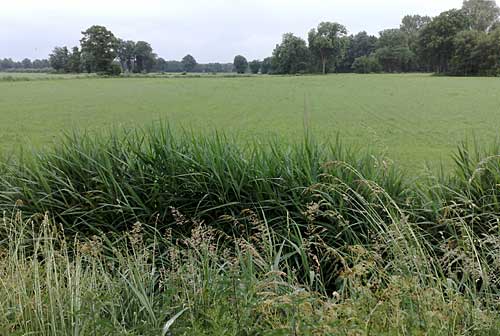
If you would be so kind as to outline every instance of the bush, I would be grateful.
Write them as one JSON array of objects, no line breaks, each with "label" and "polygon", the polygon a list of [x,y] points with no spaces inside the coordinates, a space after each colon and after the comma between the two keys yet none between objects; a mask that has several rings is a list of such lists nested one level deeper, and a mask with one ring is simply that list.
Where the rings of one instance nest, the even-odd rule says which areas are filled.
[{"label": "bush", "polygon": [[363,73],[361,74],[372,73],[377,73],[381,72],[382,68],[381,65],[376,57],[372,55],[373,56],[363,56],[355,59],[352,66],[353,71],[357,73]]},{"label": "bush", "polygon": [[108,73],[112,76],[120,76],[122,73],[122,68],[119,64],[113,63],[111,66],[110,73]]}]

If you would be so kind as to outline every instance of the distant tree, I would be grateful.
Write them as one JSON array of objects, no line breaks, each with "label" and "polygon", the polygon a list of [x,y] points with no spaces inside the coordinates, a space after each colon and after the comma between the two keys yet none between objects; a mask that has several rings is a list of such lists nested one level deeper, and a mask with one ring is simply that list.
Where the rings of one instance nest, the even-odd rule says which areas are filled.
[{"label": "distant tree", "polygon": [[421,71],[427,69],[423,63],[418,56],[419,52],[419,37],[420,33],[424,27],[433,20],[429,16],[411,15],[406,15],[402,20],[402,22],[400,26],[400,30],[406,35],[408,48],[414,55],[414,60],[412,65],[412,69]]},{"label": "distant tree", "polygon": [[138,41],[135,45],[134,51],[135,59],[135,66],[134,71],[139,73],[144,72],[150,72],[153,68],[156,57],[150,44],[144,41]]},{"label": "distant tree", "polygon": [[346,49],[345,39],[342,38],[347,35],[347,30],[342,24],[331,22],[323,22],[318,25],[317,29],[312,29],[309,33],[308,39],[309,41],[309,47],[313,55],[314,55],[320,59],[322,67],[322,73],[326,75],[327,64],[329,60],[332,60],[334,68],[340,61]]},{"label": "distant tree", "polygon": [[353,37],[352,44],[350,47],[350,51],[355,59],[356,58],[369,55],[373,53],[376,49],[377,44],[378,40],[377,37],[368,34],[364,31],[357,34]]},{"label": "distant tree", "polygon": [[154,71],[157,72],[166,72],[167,64],[167,62],[162,58],[160,57],[156,59],[154,66]]},{"label": "distant tree", "polygon": [[264,58],[261,65],[261,73],[264,74],[268,74],[271,72],[272,66],[272,58],[270,57]]},{"label": "distant tree", "polygon": [[367,32],[363,31],[355,35],[352,35],[344,38],[346,47],[346,51],[344,56],[338,69],[342,72],[351,72],[354,61],[358,58],[371,55],[376,49],[377,41],[377,37],[369,35]]},{"label": "distant tree", "polygon": [[352,65],[352,70],[357,73],[376,73],[381,72],[382,68],[376,56],[362,56],[357,58],[356,58]]},{"label": "distant tree", "polygon": [[32,65],[32,61],[30,59],[26,58],[21,61],[22,65],[23,68],[25,69],[29,69],[33,67]]},{"label": "distant tree", "polygon": [[233,63],[234,68],[237,73],[242,74],[246,72],[248,68],[248,63],[245,57],[241,56],[242,55],[239,55],[235,56]]},{"label": "distant tree", "polygon": [[305,41],[301,38],[297,37],[291,33],[283,34],[282,43],[276,46],[273,52],[273,61],[272,68],[275,73],[288,74],[295,74],[301,72],[306,72],[308,68],[310,59],[310,53]]},{"label": "distant tree", "polygon": [[50,67],[50,63],[46,60],[35,59],[32,63],[33,68],[38,69],[46,68]]},{"label": "distant tree", "polygon": [[181,62],[183,66],[183,70],[187,72],[190,72],[194,70],[197,64],[197,63],[195,59],[192,55],[188,54],[183,58]]},{"label": "distant tree", "polygon": [[402,30],[398,29],[387,29],[380,32],[380,36],[377,44],[377,48],[381,48],[388,47],[386,48],[408,47],[408,38],[406,34]]},{"label": "distant tree", "polygon": [[374,54],[382,67],[383,71],[388,72],[406,72],[410,71],[412,63],[414,59],[414,54],[410,51],[408,47],[397,47],[393,48],[385,47],[377,50]]},{"label": "distant tree", "polygon": [[134,68],[135,54],[136,44],[134,41],[128,40],[126,41],[118,38],[117,45],[117,55],[123,69],[128,72],[133,72]]},{"label": "distant tree", "polygon": [[123,71],[121,65],[119,63],[113,62],[110,69],[109,75],[115,76],[119,76]]},{"label": "distant tree", "polygon": [[489,31],[487,35],[483,35],[480,39],[475,49],[474,56],[476,56],[479,69],[479,75],[488,76],[500,76],[500,28],[498,28]]},{"label": "distant tree", "polygon": [[262,64],[263,63],[259,60],[254,60],[249,63],[250,70],[252,74],[258,74],[261,68]]},{"label": "distant tree", "polygon": [[424,26],[431,22],[432,18],[428,16],[412,15],[406,15],[402,20],[402,22],[400,26],[400,30],[404,33],[410,36],[416,36],[421,30]]},{"label": "distant tree", "polygon": [[413,61],[416,55],[409,49],[408,42],[408,37],[401,29],[388,29],[381,32],[377,45],[378,48],[375,54],[379,61],[384,71],[389,72],[403,72],[411,70]]},{"label": "distant tree", "polygon": [[81,40],[81,45],[82,53],[89,55],[88,61],[92,63],[92,67],[94,71],[108,73],[111,71],[111,66],[117,54],[116,55],[117,40],[111,31],[110,31],[105,27],[95,25],[83,32],[82,31],[83,37]]},{"label": "distant tree", "polygon": [[59,72],[67,72],[68,70],[68,66],[70,55],[67,47],[55,47],[49,57],[50,64],[53,69]]},{"label": "distant tree", "polygon": [[480,63],[480,58],[478,53],[480,44],[482,40],[487,38],[486,33],[475,30],[463,31],[457,34],[454,39],[454,53],[450,63],[450,73],[456,75],[462,75],[466,76],[471,75],[476,75],[479,73]]},{"label": "distant tree", "polygon": [[95,62],[92,54],[89,53],[84,51],[81,51],[81,61],[82,71],[89,73],[92,73],[92,71],[95,71]]},{"label": "distant tree", "polygon": [[166,68],[165,72],[171,72],[173,73],[185,71],[185,68],[183,63],[182,62],[173,60],[174,61],[166,61]]},{"label": "distant tree", "polygon": [[489,30],[494,25],[498,22],[500,15],[500,9],[497,4],[495,0],[465,0],[463,3],[463,10],[465,14],[469,19],[471,29],[485,32]]},{"label": "distant tree", "polygon": [[419,54],[426,63],[435,71],[439,73],[446,73],[449,69],[449,64],[454,52],[454,44],[455,38],[460,31],[467,30],[470,25],[467,15],[461,10],[454,9],[442,13],[436,17],[428,24],[423,27],[419,35],[418,44]]},{"label": "distant tree", "polygon": [[[224,66],[220,63],[209,63],[203,65],[203,70],[204,72],[217,73],[224,72]],[[233,68],[233,64],[231,64],[231,69]]]},{"label": "distant tree", "polygon": [[80,73],[82,71],[82,67],[81,54],[78,47],[74,46],[68,60],[68,64],[67,68],[68,72],[76,73]]}]

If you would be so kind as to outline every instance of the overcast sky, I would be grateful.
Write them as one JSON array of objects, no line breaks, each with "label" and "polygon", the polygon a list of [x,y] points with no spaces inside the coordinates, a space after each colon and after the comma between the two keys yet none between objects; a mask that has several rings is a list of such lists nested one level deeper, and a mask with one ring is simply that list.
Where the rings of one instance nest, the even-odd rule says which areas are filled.
[{"label": "overcast sky", "polygon": [[376,35],[381,29],[398,27],[401,19],[406,14],[436,15],[445,10],[461,7],[462,0],[189,0],[176,1],[172,0],[4,0],[0,7],[0,58],[11,57],[17,60],[24,58],[46,58],[54,46],[76,46],[81,36],[81,31],[94,24],[106,25],[118,38],[149,41],[158,55],[166,59],[180,59],[189,52],[200,62],[231,62],[236,54],[241,54],[250,59],[261,59],[270,55],[274,47],[280,40],[283,33],[290,32],[305,38],[308,31],[322,21],[335,21],[344,24],[352,34],[364,30]]}]

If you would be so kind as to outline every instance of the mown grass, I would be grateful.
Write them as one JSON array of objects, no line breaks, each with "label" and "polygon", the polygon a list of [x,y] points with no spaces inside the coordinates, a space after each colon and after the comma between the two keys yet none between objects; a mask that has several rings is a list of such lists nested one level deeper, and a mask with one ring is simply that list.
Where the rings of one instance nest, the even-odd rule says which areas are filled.
[{"label": "mown grass", "polygon": [[454,155],[455,170],[414,180],[383,157],[344,146],[339,139],[321,143],[307,136],[303,143],[250,142],[243,146],[239,140],[219,133],[207,136],[161,128],[113,131],[106,136],[74,133],[49,150],[13,157],[0,166],[0,208],[5,212],[0,232],[0,297],[6,299],[0,309],[2,332],[9,334],[121,334],[126,335],[161,334],[166,324],[173,335],[335,335],[370,334],[495,335],[499,329],[500,265],[499,211],[500,175],[500,148],[497,143],[488,148],[464,143]]},{"label": "mown grass", "polygon": [[287,141],[301,142],[304,116],[306,109],[310,127],[318,139],[327,140],[339,133],[346,142],[364,146],[368,144],[378,152],[382,152],[401,166],[413,172],[420,172],[427,162],[437,166],[442,159],[449,169],[453,164],[449,157],[459,141],[475,135],[479,142],[488,142],[498,135],[499,118],[498,114],[500,82],[495,78],[461,78],[439,77],[420,74],[398,75],[348,75],[280,77],[262,76],[243,78],[156,78],[97,79],[54,81],[0,82],[0,147],[8,151],[29,144],[41,147],[59,142],[61,133],[74,128],[94,130],[105,129],[112,125],[128,127],[145,126],[159,120],[167,121],[175,128],[186,127],[202,134],[216,129],[239,135],[239,139],[267,138],[279,135]]}]

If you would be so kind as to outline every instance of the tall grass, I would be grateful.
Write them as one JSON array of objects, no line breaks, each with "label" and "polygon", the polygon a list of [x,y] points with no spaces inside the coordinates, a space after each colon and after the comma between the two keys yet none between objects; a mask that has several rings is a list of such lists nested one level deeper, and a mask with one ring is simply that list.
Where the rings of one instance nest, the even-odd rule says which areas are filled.
[{"label": "tall grass", "polygon": [[[237,145],[235,140],[220,134],[209,137],[202,137],[188,133],[175,134],[167,128],[152,128],[144,131],[114,132],[106,137],[71,135],[52,151],[39,153],[9,166],[9,171],[0,178],[0,208],[9,209],[16,203],[23,212],[31,215],[48,211],[69,230],[76,232],[123,231],[137,221],[167,227],[173,223],[170,207],[179,209],[188,216],[200,218],[230,233],[236,229],[221,219],[221,215],[236,215],[246,208],[260,208],[272,224],[280,225],[289,217],[299,223],[307,223],[306,213],[308,205],[315,202],[315,188],[326,182],[339,188],[347,187],[368,197],[373,194],[362,179],[374,181],[396,199],[401,200],[406,192],[401,175],[396,169],[368,154],[361,155],[343,146],[338,139],[329,144],[318,144],[311,140],[288,146],[275,142],[265,144],[253,143],[246,146]],[[351,235],[364,230],[355,213],[339,192],[332,191],[330,200],[343,219],[322,217],[322,222],[341,231],[343,226]],[[346,167],[343,162],[349,163],[359,174]],[[351,222],[349,229],[344,225]]]},{"label": "tall grass", "polygon": [[[450,282],[436,277],[416,244],[408,244],[406,235],[400,236],[396,227],[407,223],[393,223],[394,229],[390,235],[381,235],[380,240],[371,246],[352,245],[333,249],[321,242],[321,233],[312,234],[307,238],[301,237],[299,228],[292,222],[286,223],[290,233],[285,236],[276,232],[255,213],[248,210],[244,214],[255,222],[254,230],[244,237],[234,238],[178,213],[177,225],[191,224],[192,230],[181,239],[138,223],[128,232],[87,237],[67,237],[60,226],[53,224],[48,216],[23,221],[20,214],[12,218],[4,218],[1,226],[0,259],[0,293],[2,300],[0,307],[0,333],[8,335],[180,335],[335,335],[372,334],[495,335],[500,325],[496,305],[462,292]],[[319,258],[341,258],[341,270],[339,291],[327,292],[321,283]],[[308,283],[296,277],[298,267],[309,270],[310,276]],[[387,256],[387,250],[397,255]]]},{"label": "tall grass", "polygon": [[201,137],[191,133],[175,133],[166,127],[113,133],[108,136],[71,135],[53,149],[5,163],[0,169],[0,208],[5,212],[0,238],[1,297],[7,298],[0,314],[6,334],[161,334],[162,329],[181,335],[222,334],[232,335],[251,334],[303,335],[326,334],[495,334],[499,328],[500,252],[498,195],[500,191],[499,145],[486,149],[463,144],[455,154],[456,171],[412,181],[385,159],[345,147],[338,139],[323,145],[309,138],[302,143],[285,145],[275,142],[242,144],[222,134]]}]

